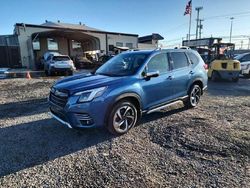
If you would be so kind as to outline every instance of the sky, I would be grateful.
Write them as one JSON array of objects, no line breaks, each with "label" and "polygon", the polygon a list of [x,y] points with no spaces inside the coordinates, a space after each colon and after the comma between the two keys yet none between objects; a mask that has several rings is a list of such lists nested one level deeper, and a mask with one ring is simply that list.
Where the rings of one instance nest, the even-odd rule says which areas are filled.
[{"label": "sky", "polygon": [[[188,31],[189,16],[183,16],[188,0],[7,0],[1,0],[0,23],[0,35],[8,34],[12,34],[15,23],[43,24],[46,20],[55,21],[59,20],[66,23],[77,23],[81,22],[89,26],[108,31],[138,34],[141,36],[153,33],[160,33],[165,39],[162,43],[165,45],[176,45],[187,35]],[[230,17],[234,16],[233,27],[233,42],[240,46],[242,39],[245,47],[248,43],[248,36],[250,36],[250,0],[193,0],[192,23],[192,27],[191,34],[195,34],[196,20],[196,14],[195,7],[202,6],[201,17],[204,21],[203,23],[204,27],[202,37],[210,37],[211,35],[215,37],[225,36],[227,41],[230,31]]]}]

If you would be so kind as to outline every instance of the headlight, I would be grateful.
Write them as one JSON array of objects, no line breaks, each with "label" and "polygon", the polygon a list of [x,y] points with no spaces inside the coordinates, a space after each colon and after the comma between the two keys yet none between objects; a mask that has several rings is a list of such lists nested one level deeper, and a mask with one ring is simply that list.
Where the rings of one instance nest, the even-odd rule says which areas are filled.
[{"label": "headlight", "polygon": [[241,65],[241,69],[247,69],[247,65]]},{"label": "headlight", "polygon": [[107,87],[100,87],[102,88],[98,88],[94,89],[81,92],[76,93],[75,96],[80,96],[78,100],[78,102],[82,103],[83,102],[87,102],[92,100],[97,97],[101,96],[103,94]]}]

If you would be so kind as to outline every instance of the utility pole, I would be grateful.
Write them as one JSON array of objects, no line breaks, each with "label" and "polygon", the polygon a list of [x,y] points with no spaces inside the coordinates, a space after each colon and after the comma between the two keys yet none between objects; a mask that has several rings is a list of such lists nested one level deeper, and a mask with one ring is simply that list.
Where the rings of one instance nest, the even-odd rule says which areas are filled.
[{"label": "utility pole", "polygon": [[232,17],[230,18],[231,22],[230,33],[230,42],[231,44],[232,35],[233,23],[234,17]]},{"label": "utility pole", "polygon": [[203,28],[202,21],[203,23],[204,19],[200,19],[199,22],[199,39],[201,39],[201,36],[202,32],[201,31]]},{"label": "utility pole", "polygon": [[198,39],[198,32],[199,22],[199,18],[200,10],[204,9],[202,8],[204,7],[196,7],[195,9],[197,12],[197,17],[196,22],[197,20],[196,31],[196,39]]},{"label": "utility pole", "polygon": [[243,49],[243,40],[241,40],[241,48],[239,49]]},{"label": "utility pole", "polygon": [[248,38],[249,42],[248,40],[248,51],[250,48],[250,38]]}]

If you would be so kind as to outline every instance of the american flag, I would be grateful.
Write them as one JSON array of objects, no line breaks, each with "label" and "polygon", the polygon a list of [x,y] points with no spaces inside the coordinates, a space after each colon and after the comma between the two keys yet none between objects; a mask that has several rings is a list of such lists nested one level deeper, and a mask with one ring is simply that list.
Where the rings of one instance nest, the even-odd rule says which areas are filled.
[{"label": "american flag", "polygon": [[190,0],[186,6],[185,13],[184,11],[184,16],[188,14],[191,14],[192,10],[192,0]]}]

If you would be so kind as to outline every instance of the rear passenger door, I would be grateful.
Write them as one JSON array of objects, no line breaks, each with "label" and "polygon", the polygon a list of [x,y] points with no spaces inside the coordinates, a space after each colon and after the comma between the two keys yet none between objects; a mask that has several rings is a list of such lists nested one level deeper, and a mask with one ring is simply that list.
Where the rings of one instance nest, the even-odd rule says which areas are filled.
[{"label": "rear passenger door", "polygon": [[190,78],[190,74],[192,74],[191,67],[189,61],[185,52],[172,52],[170,53],[171,65],[171,70],[173,77],[173,94],[174,98],[177,98],[182,97],[187,95],[187,91],[188,85]]}]

